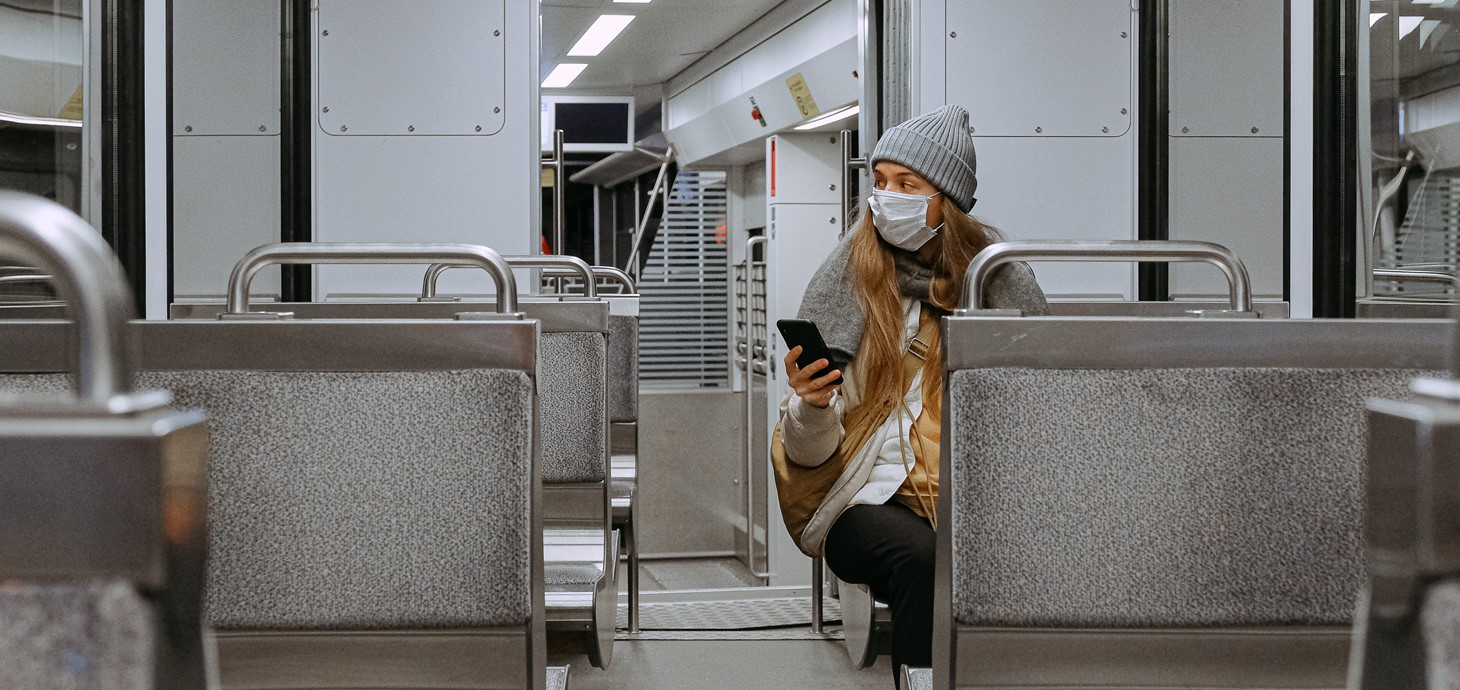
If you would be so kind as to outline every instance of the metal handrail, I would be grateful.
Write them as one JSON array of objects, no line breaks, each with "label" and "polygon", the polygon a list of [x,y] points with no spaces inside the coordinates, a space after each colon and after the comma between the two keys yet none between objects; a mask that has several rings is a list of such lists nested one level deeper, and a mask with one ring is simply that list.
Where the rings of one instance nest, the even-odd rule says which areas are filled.
[{"label": "metal handrail", "polygon": [[553,213],[553,227],[554,243],[552,250],[559,254],[564,254],[566,193],[565,189],[566,179],[565,175],[566,165],[564,147],[564,131],[560,129],[555,129],[553,135],[553,154],[551,158],[542,160],[542,167],[552,169],[554,174]]},{"label": "metal handrail", "polygon": [[[636,284],[632,278],[625,272],[617,268],[608,266],[591,266],[592,273],[597,280],[605,282],[618,284],[621,288],[619,294],[637,294]],[[564,277],[572,275],[572,272],[553,270],[545,270],[543,275],[551,277]]]},{"label": "metal handrail", "polygon": [[[591,298],[596,297],[595,276],[593,268],[577,257],[561,255],[536,255],[532,256],[508,256],[500,258],[509,266],[515,268],[554,268],[567,269],[584,280],[585,285],[584,296]],[[437,284],[442,273],[453,268],[469,268],[475,264],[453,262],[435,262],[429,266],[423,279],[421,299],[431,299],[437,297]]]},{"label": "metal handrail", "polygon": [[852,131],[844,129],[840,133],[840,141],[842,161],[841,172],[840,202],[841,210],[841,226],[839,230],[839,238],[844,238],[848,230],[848,224],[851,212],[851,203],[850,194],[852,170],[865,170],[867,166],[867,157],[852,157],[850,135]]},{"label": "metal handrail", "polygon": [[19,284],[42,283],[48,283],[53,280],[53,276],[45,274],[21,274],[17,275],[0,276],[0,284],[9,284],[14,283]]},{"label": "metal handrail", "polygon": [[775,573],[755,571],[754,547],[755,543],[754,495],[755,458],[753,380],[755,375],[754,332],[753,284],[754,251],[757,246],[765,246],[768,240],[766,236],[750,237],[746,244],[746,265],[744,289],[742,295],[745,307],[744,358],[746,450],[745,465],[746,480],[745,484],[747,564],[753,576],[763,579],[769,579]]},{"label": "metal handrail", "polygon": [[249,252],[235,265],[229,279],[226,315],[248,314],[249,287],[254,276],[266,266],[289,264],[407,264],[448,262],[479,267],[487,271],[497,284],[496,301],[498,314],[512,314],[518,311],[516,282],[509,265],[496,251],[486,246],[465,244],[321,243],[276,243],[257,247]]},{"label": "metal handrail", "polygon": [[1252,305],[1250,277],[1241,260],[1227,248],[1211,242],[1158,240],[1055,241],[1015,241],[996,243],[985,248],[972,261],[966,270],[963,301],[958,313],[984,308],[984,287],[996,268],[1006,264],[1021,261],[1090,262],[1127,261],[1194,262],[1211,263],[1221,269],[1228,281],[1231,309],[1235,312],[1252,312]]},{"label": "metal handrail", "polygon": [[22,126],[31,127],[57,129],[80,129],[83,125],[82,121],[63,118],[28,116],[10,112],[0,111],[0,123],[4,123]]},{"label": "metal handrail", "polygon": [[639,262],[638,258],[643,237],[646,231],[650,215],[656,202],[662,197],[667,196],[668,192],[665,179],[669,165],[673,162],[675,155],[674,147],[670,145],[667,149],[662,161],[648,202],[636,219],[636,228],[632,241],[630,254],[627,261],[626,270],[632,276],[639,276]]},{"label": "metal handrail", "polygon": [[12,191],[0,191],[0,255],[26,262],[54,277],[52,281],[74,320],[79,341],[76,382],[78,402],[118,412],[118,400],[132,391],[132,367],[128,322],[135,314],[132,296],[123,270],[106,241],[79,216],[58,204],[36,196]]},{"label": "metal handrail", "polygon": [[1408,269],[1378,268],[1372,271],[1372,277],[1388,279],[1435,283],[1448,285],[1456,289],[1457,293],[1460,293],[1460,277],[1448,272]]}]

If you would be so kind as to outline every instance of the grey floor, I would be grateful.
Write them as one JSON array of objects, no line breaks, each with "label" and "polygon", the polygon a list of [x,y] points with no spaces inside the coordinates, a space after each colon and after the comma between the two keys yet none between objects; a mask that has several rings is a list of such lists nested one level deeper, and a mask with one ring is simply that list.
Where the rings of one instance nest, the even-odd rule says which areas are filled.
[{"label": "grey floor", "polygon": [[[592,667],[572,637],[549,636],[549,665],[571,665],[570,688],[574,690],[595,690],[625,688],[664,688],[687,689],[752,688],[758,690],[812,690],[821,688],[880,689],[893,687],[890,659],[883,655],[873,667],[861,671],[853,669],[841,640],[815,639],[808,630],[798,627],[775,631],[748,631],[748,636],[782,634],[796,639],[665,639],[674,637],[693,638],[694,632],[645,633],[647,640],[621,635],[614,645],[612,662],[606,671]],[[642,562],[641,587],[644,592],[666,592],[741,587],[756,584],[746,568],[735,559],[687,559]],[[621,591],[627,578],[620,575]]]},{"label": "grey floor", "polygon": [[607,670],[594,669],[583,655],[549,649],[549,664],[571,664],[569,690],[594,690],[632,688],[795,690],[838,689],[884,689],[893,687],[890,659],[883,655],[873,667],[859,671],[853,669],[841,642],[817,640],[746,641],[742,640],[620,640],[615,643],[612,662]]}]

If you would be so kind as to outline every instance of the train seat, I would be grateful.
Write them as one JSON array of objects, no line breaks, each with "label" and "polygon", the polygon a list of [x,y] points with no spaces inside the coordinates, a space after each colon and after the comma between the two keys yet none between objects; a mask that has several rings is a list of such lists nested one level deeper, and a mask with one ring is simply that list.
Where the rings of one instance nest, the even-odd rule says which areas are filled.
[{"label": "train seat", "polygon": [[1355,606],[1363,585],[1364,397],[1402,394],[1417,371],[1441,369],[1447,323],[1392,322],[952,316],[944,321],[948,377],[941,467],[933,667],[937,687],[1342,687]]},{"label": "train seat", "polygon": [[[208,659],[203,645],[201,612],[208,515],[208,420],[199,411],[169,411],[169,396],[160,390],[135,391],[131,375],[133,348],[126,332],[134,304],[120,265],[103,238],[76,215],[40,197],[0,191],[0,258],[27,261],[68,301],[62,311],[74,319],[75,343],[69,334],[52,344],[76,357],[57,362],[59,369],[75,371],[75,387],[61,375],[11,377],[0,375],[0,639],[0,688],[204,689],[208,687]],[[21,358],[33,345],[4,337],[16,324],[0,323],[6,361]]]},{"label": "train seat", "polygon": [[[211,425],[209,552],[205,612],[216,639],[222,687],[544,687],[546,673],[539,504],[533,499],[535,387],[538,327],[535,321],[253,321],[132,323],[144,356],[138,383],[174,389],[177,404],[207,410]],[[64,323],[34,322],[0,328],[4,344],[29,343],[29,356],[6,362],[6,370],[53,371]]]},{"label": "train seat", "polygon": [[631,294],[607,295],[610,306],[608,348],[610,447],[610,497],[613,527],[622,534],[623,548],[627,559],[628,633],[639,632],[639,558],[637,532],[638,498],[637,427],[639,403],[639,339],[638,296]]}]

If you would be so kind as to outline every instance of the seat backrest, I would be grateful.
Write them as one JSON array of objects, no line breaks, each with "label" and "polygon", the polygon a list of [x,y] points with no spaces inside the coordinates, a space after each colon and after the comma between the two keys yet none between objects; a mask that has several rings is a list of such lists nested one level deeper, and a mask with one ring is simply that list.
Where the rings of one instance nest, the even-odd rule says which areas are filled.
[{"label": "seat backrest", "polygon": [[639,328],[637,296],[610,296],[610,308],[608,342],[609,414],[610,422],[617,423],[636,422],[638,418],[639,398]]},{"label": "seat backrest", "polygon": [[948,408],[945,412],[940,490],[940,535],[950,555],[952,617],[959,625],[1140,627],[1350,623],[1363,580],[1364,397],[1378,395],[1402,396],[1417,370],[1444,366],[1437,355],[1423,348],[1444,341],[1441,325],[1417,322],[1380,328],[1354,322],[1270,321],[992,319],[954,317],[948,323]]},{"label": "seat backrest", "polygon": [[[259,631],[499,629],[528,651],[527,659],[503,659],[527,685],[543,659],[541,513],[535,497],[537,322],[529,321],[133,322],[144,354],[138,384],[173,390],[177,405],[207,410],[212,435],[209,474],[209,545],[205,615],[213,629]],[[11,373],[0,377],[0,386],[57,387],[62,378]],[[44,348],[65,325],[32,323],[27,341]],[[6,330],[0,328],[0,348],[7,346]]]},{"label": "seat backrest", "polygon": [[[1402,397],[1415,374],[1444,368],[1445,325],[1440,322],[1376,322],[1270,319],[949,317],[945,321],[946,391],[939,484],[939,621],[934,638],[946,654],[933,670],[947,670],[964,629],[971,640],[983,630],[1092,629],[1124,633],[1122,645],[1138,645],[1133,630],[1349,627],[1364,581],[1365,397]],[[1342,677],[1346,632],[1324,636],[1304,679]],[[1232,665],[1211,663],[1201,674],[1142,678],[1151,683],[1225,683]],[[1243,668],[1257,684],[1274,682],[1263,674],[1283,664],[1264,661]],[[1077,670],[1055,682],[1078,686],[1090,677]],[[1116,684],[1135,682],[1114,670]]]}]

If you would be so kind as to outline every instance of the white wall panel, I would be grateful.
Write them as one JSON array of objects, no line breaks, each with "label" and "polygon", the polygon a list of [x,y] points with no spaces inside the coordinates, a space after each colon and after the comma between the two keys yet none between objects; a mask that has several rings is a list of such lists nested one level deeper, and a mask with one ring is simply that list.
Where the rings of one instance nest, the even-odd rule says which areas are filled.
[{"label": "white wall panel", "polygon": [[1132,29],[1134,18],[1128,0],[959,0],[947,2],[945,37],[949,101],[965,104],[977,134],[993,136],[1122,136],[1132,125]]},{"label": "white wall panel", "polygon": [[1170,0],[1170,132],[1172,136],[1280,136],[1283,130],[1284,52],[1284,0]]},{"label": "white wall panel", "polygon": [[[927,112],[949,102],[969,109],[977,154],[978,202],[973,214],[1002,230],[1008,239],[1135,239],[1135,133],[1132,125],[1135,16],[1125,0],[948,0],[923,4],[919,11],[918,112]],[[1127,264],[1036,263],[1032,266],[1045,293],[1056,298],[1134,299],[1135,268]],[[1019,136],[996,136],[999,131]]]},{"label": "white wall panel", "polygon": [[[201,136],[173,137],[173,286],[175,299],[225,296],[232,267],[247,251],[259,245],[279,241],[280,205],[280,136]],[[280,270],[276,267],[264,269],[252,282],[251,295],[278,295],[280,291]]]},{"label": "white wall panel", "polygon": [[[1233,250],[1244,263],[1253,282],[1253,295],[1260,298],[1281,299],[1283,294],[1284,261],[1283,184],[1283,141],[1279,138],[1172,138],[1170,145],[1170,239],[1215,241]],[[1173,299],[1203,297],[1223,299],[1227,296],[1227,281],[1216,267],[1195,264],[1171,264],[1169,288]]]},{"label": "white wall panel", "polygon": [[178,135],[277,135],[280,130],[280,103],[281,13],[278,0],[234,0],[219,2],[194,1],[172,3],[173,134]]},{"label": "white wall panel", "polygon": [[[404,132],[389,136],[338,136],[324,127],[323,102],[315,100],[321,126],[315,137],[315,240],[323,242],[462,242],[486,244],[505,254],[534,254],[539,244],[538,17],[534,3],[468,2],[461,0],[370,0],[375,11],[409,19],[396,22],[387,41],[355,50],[389,50],[396,55],[431,55],[433,70],[411,72],[429,83],[418,88],[435,93],[476,88],[471,79],[489,71],[505,75],[500,128],[485,122],[481,135],[451,136]],[[345,293],[407,293],[419,290],[422,267],[333,266],[316,269],[316,296]],[[370,85],[374,60],[327,59],[320,68],[335,70],[319,77],[320,83]],[[487,31],[477,46],[465,47],[442,38],[450,22],[484,27],[501,17],[500,38]],[[320,51],[327,16],[356,0],[321,0],[314,30],[316,51]],[[433,111],[442,123],[474,106],[462,102],[434,102]],[[478,276],[451,276],[442,290],[456,290],[455,284],[480,293],[484,284]],[[488,50],[484,44],[500,39],[501,51]],[[443,55],[442,44],[457,46]],[[429,14],[433,21],[418,21]]]},{"label": "white wall panel", "polygon": [[318,13],[318,118],[321,131],[331,136],[426,136],[430,135],[489,136],[501,131],[505,118],[505,8],[502,0],[433,0],[425,6],[395,0],[322,1]]}]

